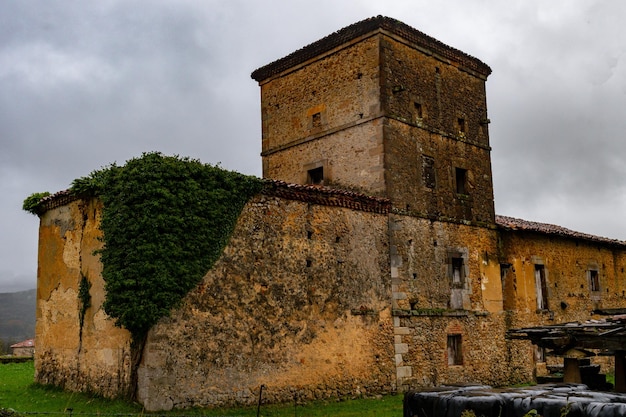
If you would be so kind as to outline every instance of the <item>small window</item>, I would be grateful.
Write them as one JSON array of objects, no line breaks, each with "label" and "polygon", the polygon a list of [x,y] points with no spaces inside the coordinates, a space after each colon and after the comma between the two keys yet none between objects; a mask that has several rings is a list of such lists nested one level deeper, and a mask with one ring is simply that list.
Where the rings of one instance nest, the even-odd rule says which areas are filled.
[{"label": "small window", "polygon": [[462,168],[455,168],[456,193],[458,194],[462,194],[466,195],[468,194],[467,189],[467,170]]},{"label": "small window", "polygon": [[510,265],[512,264],[502,263],[500,265],[500,273],[501,279],[504,283],[504,281],[507,275],[510,271],[512,266]]},{"label": "small window", "polygon": [[415,113],[416,117],[418,120],[423,118],[423,109],[421,103],[416,102],[414,103]]},{"label": "small window", "polygon": [[464,135],[466,132],[466,123],[464,118],[458,118],[457,122],[458,124],[458,130],[461,135]]},{"label": "small window", "polygon": [[319,112],[312,115],[312,127],[316,128],[317,127],[321,127],[322,124],[321,119],[321,112],[320,114]]},{"label": "small window", "polygon": [[547,361],[546,360],[545,348],[534,345],[534,350],[535,362],[539,363],[543,363]]},{"label": "small window", "polygon": [[597,270],[590,270],[588,271],[589,275],[590,288],[592,292],[600,292],[599,275]]},{"label": "small window", "polygon": [[458,334],[452,335],[447,335],[447,345],[448,365],[451,366],[459,365],[463,365],[462,342],[462,335]]},{"label": "small window", "polygon": [[422,155],[422,161],[423,173],[422,171],[424,186],[428,188],[433,189],[436,187],[435,166],[434,158],[430,156]]},{"label": "small window", "polygon": [[548,303],[547,284],[545,270],[544,265],[535,264],[535,280],[537,300],[537,310],[548,310]]},{"label": "small window", "polygon": [[316,167],[318,168],[311,169],[307,171],[307,184],[316,185],[323,185],[324,181],[324,176],[323,167]]},{"label": "small window", "polygon": [[452,288],[463,288],[464,284],[464,263],[462,257],[452,257],[451,260],[451,274]]}]

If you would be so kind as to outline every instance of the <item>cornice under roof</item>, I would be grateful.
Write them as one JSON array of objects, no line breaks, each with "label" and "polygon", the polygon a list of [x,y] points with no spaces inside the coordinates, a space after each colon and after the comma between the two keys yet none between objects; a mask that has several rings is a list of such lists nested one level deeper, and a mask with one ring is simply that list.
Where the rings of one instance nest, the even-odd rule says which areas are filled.
[{"label": "cornice under roof", "polygon": [[491,68],[486,64],[476,58],[449,46],[395,19],[379,15],[350,25],[288,55],[252,72],[251,77],[259,82],[335,48],[358,37],[377,30],[385,30],[405,39],[444,58],[457,62],[466,68],[474,71],[486,77],[491,73]]}]

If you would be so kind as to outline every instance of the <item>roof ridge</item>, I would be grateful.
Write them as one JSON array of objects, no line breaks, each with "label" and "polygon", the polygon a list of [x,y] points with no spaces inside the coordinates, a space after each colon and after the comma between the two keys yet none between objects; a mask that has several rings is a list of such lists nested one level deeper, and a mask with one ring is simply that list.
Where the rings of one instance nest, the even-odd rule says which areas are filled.
[{"label": "roof ridge", "polygon": [[626,241],[604,237],[600,236],[576,231],[554,224],[531,221],[513,217],[501,215],[495,215],[495,221],[497,226],[503,229],[510,230],[528,231],[546,234],[587,240],[597,242],[622,246],[626,246]]},{"label": "roof ridge", "polygon": [[491,72],[491,68],[480,60],[462,51],[452,47],[394,18],[379,15],[349,25],[287,55],[252,72],[251,77],[259,82],[356,38],[379,29],[383,29],[402,37],[423,47],[431,50],[441,56],[458,62],[464,66],[487,77]]}]

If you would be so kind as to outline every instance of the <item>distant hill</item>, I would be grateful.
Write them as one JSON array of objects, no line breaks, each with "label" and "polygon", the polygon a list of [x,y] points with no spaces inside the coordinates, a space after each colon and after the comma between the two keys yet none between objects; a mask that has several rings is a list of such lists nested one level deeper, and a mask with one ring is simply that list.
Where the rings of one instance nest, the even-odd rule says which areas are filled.
[{"label": "distant hill", "polygon": [[34,338],[35,334],[36,294],[36,289],[11,293],[0,293],[0,354],[8,353],[10,345],[27,339]]}]

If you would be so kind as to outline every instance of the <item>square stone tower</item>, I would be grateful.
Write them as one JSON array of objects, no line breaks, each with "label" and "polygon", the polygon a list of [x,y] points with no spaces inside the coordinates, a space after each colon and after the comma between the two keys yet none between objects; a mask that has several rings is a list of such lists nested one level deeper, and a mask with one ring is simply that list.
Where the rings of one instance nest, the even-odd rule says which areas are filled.
[{"label": "square stone tower", "polygon": [[417,216],[431,219],[485,225],[494,224],[494,210],[485,83],[491,69],[481,61],[446,45],[395,19],[379,16],[353,24],[253,72],[252,76],[261,86],[263,177],[301,184],[314,184],[347,189],[390,198],[395,208]]}]

